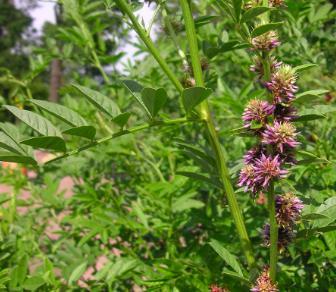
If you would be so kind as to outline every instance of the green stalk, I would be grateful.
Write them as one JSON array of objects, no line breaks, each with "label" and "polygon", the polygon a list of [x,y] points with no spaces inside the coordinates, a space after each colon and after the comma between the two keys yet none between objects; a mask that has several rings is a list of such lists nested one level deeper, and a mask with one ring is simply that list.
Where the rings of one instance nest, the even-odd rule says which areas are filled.
[{"label": "green stalk", "polygon": [[140,24],[136,18],[128,4],[127,4],[125,0],[114,0],[117,4],[119,9],[128,16],[132,23],[134,29],[140,37],[147,47],[150,52],[159,64],[164,72],[174,85],[179,92],[183,92],[183,87],[176,76],[171,70],[168,65],[165,61],[161,56],[158,50],[153,43],[149,37],[146,31]]},{"label": "green stalk", "polygon": [[[218,162],[218,169],[228,201],[234,222],[236,226],[243,250],[247,260],[248,265],[251,267],[255,267],[255,262],[250,241],[244,223],[243,217],[238,204],[231,182],[223,151],[219,141],[217,133],[212,119],[210,115],[209,107],[207,102],[203,102],[201,105],[199,110],[202,120],[204,120],[208,131],[212,146]],[[139,36],[146,45],[148,49],[166,74],[180,93],[183,91],[183,87],[160,54],[146,32],[138,22],[131,9],[125,0],[114,0],[118,4],[118,8],[129,17],[135,29]],[[180,1],[181,3],[186,24],[186,29],[190,47],[192,64],[196,83],[199,86],[204,86],[204,84],[200,62],[198,54],[198,47],[194,24],[189,5],[186,1]]]},{"label": "green stalk", "polygon": [[273,184],[271,184],[268,196],[268,205],[270,220],[270,275],[271,279],[275,284],[276,278],[276,271],[278,255],[278,226],[276,220],[275,199],[274,188]]},{"label": "green stalk", "polygon": [[[243,250],[245,254],[249,267],[254,267],[255,263],[252,248],[243,219],[242,213],[239,207],[230,178],[225,158],[213,120],[210,113],[208,102],[204,101],[200,106],[200,114],[205,121],[213,149],[216,155],[217,166],[220,177],[221,178],[233,219],[236,226]],[[190,54],[196,85],[204,87],[204,83],[199,54],[196,30],[190,7],[187,0],[180,0],[180,5],[181,5],[186,28],[186,31],[190,49]]]},{"label": "green stalk", "polygon": [[79,148],[68,152],[64,154],[50,160],[45,163],[47,164],[74,155],[75,155],[85,150],[108,141],[128,134],[132,134],[152,127],[159,126],[167,126],[186,123],[189,122],[198,121],[196,120],[184,118],[179,118],[177,119],[168,120],[160,121],[156,121],[149,123],[143,124],[126,130],[122,130],[111,135],[94,141],[83,146]]}]

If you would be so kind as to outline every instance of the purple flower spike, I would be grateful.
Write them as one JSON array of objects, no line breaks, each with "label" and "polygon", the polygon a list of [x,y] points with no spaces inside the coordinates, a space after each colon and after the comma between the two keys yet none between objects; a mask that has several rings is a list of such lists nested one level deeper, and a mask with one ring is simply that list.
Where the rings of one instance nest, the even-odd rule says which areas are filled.
[{"label": "purple flower spike", "polygon": [[252,99],[247,105],[244,111],[242,118],[244,123],[244,127],[248,128],[249,127],[251,126],[251,122],[254,121],[264,124],[266,121],[268,116],[272,115],[274,111],[275,107],[267,102],[268,101],[257,100],[259,99]]},{"label": "purple flower spike", "polygon": [[260,158],[263,153],[264,153],[265,149],[261,146],[256,146],[258,147],[255,147],[246,152],[246,154],[244,156],[244,160],[245,164],[250,164],[254,163],[256,159]]},{"label": "purple flower spike", "polygon": [[277,292],[279,291],[276,284],[272,282],[271,277],[270,279],[269,267],[265,267],[263,271],[257,279],[255,285],[250,291],[253,292]]},{"label": "purple flower spike", "polygon": [[289,227],[293,225],[296,221],[298,221],[302,210],[304,206],[302,201],[291,193],[287,193],[282,196],[280,195],[276,196],[276,214],[277,222],[280,226],[285,227]]},{"label": "purple flower spike", "polygon": [[285,177],[288,172],[288,171],[280,169],[280,162],[279,155],[276,155],[274,158],[270,156],[266,157],[263,153],[260,159],[256,159],[256,161],[253,167],[254,171],[255,181],[255,183],[259,183],[262,187],[266,188],[268,187],[271,180]]},{"label": "purple flower spike", "polygon": [[269,91],[273,94],[274,98],[274,103],[289,103],[293,101],[295,97],[295,93],[298,91],[298,87],[296,86],[297,76],[296,72],[291,66],[287,65],[282,65],[276,72],[272,74],[271,81],[265,84]]},{"label": "purple flower spike", "polygon": [[[283,251],[293,240],[295,236],[294,232],[293,232],[292,228],[285,227],[281,227],[281,225],[278,229],[278,249],[279,251]],[[270,225],[268,224],[267,223],[264,227],[263,233],[264,245],[269,247],[270,245]]]},{"label": "purple flower spike", "polygon": [[253,50],[268,51],[270,51],[280,45],[280,41],[278,40],[278,36],[276,32],[274,31],[270,31],[263,34],[252,39],[252,42]]},{"label": "purple flower spike", "polygon": [[293,148],[297,147],[300,143],[295,140],[296,136],[297,136],[296,129],[293,124],[292,124],[288,122],[278,122],[276,121],[273,126],[269,126],[268,124],[265,130],[262,134],[262,142],[266,144],[269,144],[276,145],[282,154],[283,153],[285,147],[292,148]]},{"label": "purple flower spike", "polygon": [[245,192],[247,192],[249,190],[253,192],[256,192],[255,178],[255,174],[253,166],[249,164],[248,164],[244,166],[240,173],[239,181],[238,186],[242,187],[245,186]]}]

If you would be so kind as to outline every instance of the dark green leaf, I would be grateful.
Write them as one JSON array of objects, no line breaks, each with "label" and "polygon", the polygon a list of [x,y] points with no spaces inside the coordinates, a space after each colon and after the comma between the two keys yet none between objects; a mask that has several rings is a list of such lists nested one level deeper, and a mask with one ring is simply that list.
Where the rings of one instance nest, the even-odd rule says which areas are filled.
[{"label": "dark green leaf", "polygon": [[331,219],[327,216],[319,213],[310,213],[308,214],[302,215],[301,218],[303,220],[309,220],[324,219]]},{"label": "dark green leaf", "polygon": [[35,113],[25,110],[21,110],[15,107],[6,105],[8,106],[3,106],[19,119],[33,129],[39,133],[44,136],[55,136],[62,137],[61,133],[50,121],[43,117]]},{"label": "dark green leaf", "polygon": [[65,142],[62,138],[55,136],[43,136],[41,137],[35,137],[31,138],[21,141],[21,143],[27,145],[31,146],[36,149],[46,149],[53,150],[61,152],[65,152],[66,151],[66,147]]},{"label": "dark green leaf", "polygon": [[65,134],[77,136],[82,137],[93,140],[96,134],[96,129],[92,126],[78,126],[80,127],[76,127],[68,129],[62,132]]},{"label": "dark green leaf", "polygon": [[145,111],[148,117],[151,118],[151,114],[144,103],[141,97],[141,93],[143,89],[143,87],[139,84],[136,82],[132,80],[123,80],[122,82],[123,84],[126,88],[138,102]]},{"label": "dark green leaf", "polygon": [[188,88],[183,91],[182,95],[182,99],[184,107],[186,111],[186,112],[190,112],[192,110],[203,101],[211,95],[212,91],[213,90],[209,88],[197,87],[191,87],[193,88]]},{"label": "dark green leaf", "polygon": [[126,125],[131,115],[132,114],[128,112],[124,112],[126,113],[123,113],[115,117],[112,121],[122,128]]},{"label": "dark green leaf", "polygon": [[259,36],[272,30],[274,30],[280,27],[283,23],[284,22],[279,22],[275,23],[270,23],[262,25],[261,25],[257,27],[252,31],[251,35],[253,38]]},{"label": "dark green leaf", "polygon": [[144,88],[141,92],[141,97],[144,104],[151,115],[151,117],[155,117],[159,111],[165,104],[167,100],[167,95],[166,91],[162,88],[156,89],[156,90],[152,88]]},{"label": "dark green leaf", "polygon": [[30,102],[31,102],[44,110],[49,113],[63,121],[73,127],[76,127],[87,126],[87,122],[76,112],[62,105],[55,103],[42,100],[37,100],[31,99]]},{"label": "dark green leaf", "polygon": [[120,110],[116,103],[109,98],[99,92],[86,87],[75,84],[71,85],[75,88],[85,96],[93,105],[106,114],[113,118],[119,115],[120,114]]},{"label": "dark green leaf", "polygon": [[18,155],[14,153],[5,151],[1,151],[0,154],[0,161],[13,162],[19,163],[36,165],[37,163],[32,157],[28,156]]},{"label": "dark green leaf", "polygon": [[242,23],[250,21],[254,21],[256,18],[258,16],[270,10],[270,8],[266,7],[254,7],[249,9],[242,15],[241,22]]},{"label": "dark green leaf", "polygon": [[241,13],[242,5],[243,0],[233,0],[233,4],[235,15],[236,21],[238,22],[240,21],[240,17]]}]

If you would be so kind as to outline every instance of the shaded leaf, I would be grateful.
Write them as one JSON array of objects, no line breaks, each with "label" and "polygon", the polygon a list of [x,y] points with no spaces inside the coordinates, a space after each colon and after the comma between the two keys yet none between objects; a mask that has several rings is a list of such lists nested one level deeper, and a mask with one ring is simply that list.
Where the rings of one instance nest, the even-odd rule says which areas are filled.
[{"label": "shaded leaf", "polygon": [[274,23],[270,23],[262,25],[261,25],[257,27],[252,31],[251,35],[253,38],[259,36],[272,30],[274,30],[280,27],[283,23],[284,22],[278,22]]},{"label": "shaded leaf", "polygon": [[131,115],[131,113],[127,112],[123,113],[122,113],[114,118],[112,121],[122,128],[126,125]]},{"label": "shaded leaf", "polygon": [[0,161],[13,162],[19,163],[36,165],[37,163],[35,159],[29,156],[19,155],[18,155],[14,153],[5,151],[1,151],[0,154]]},{"label": "shaded leaf", "polygon": [[152,88],[144,88],[141,92],[141,97],[143,102],[151,116],[151,117],[155,117],[159,111],[165,104],[167,100],[167,95],[166,91],[162,88],[156,89],[156,90]]},{"label": "shaded leaf", "polygon": [[85,271],[87,266],[87,262],[85,261],[75,268],[71,274],[68,281],[69,283],[69,285],[71,285],[75,282],[83,275]]},{"label": "shaded leaf", "polygon": [[242,23],[250,21],[254,21],[256,18],[258,16],[270,10],[270,8],[266,7],[254,7],[249,9],[242,15],[241,22]]},{"label": "shaded leaf", "polygon": [[94,139],[94,138],[96,134],[96,129],[92,126],[78,126],[80,127],[76,127],[68,129],[62,132],[65,134],[77,136],[82,137],[89,139]]},{"label": "shaded leaf", "polygon": [[34,291],[38,289],[40,287],[45,284],[45,280],[42,277],[38,276],[34,276],[29,278],[24,282],[23,287],[23,288],[30,291]]},{"label": "shaded leaf", "polygon": [[205,176],[201,174],[192,172],[184,171],[179,171],[175,173],[181,175],[182,175],[192,179],[207,183],[208,184],[210,184],[220,189],[222,188],[222,186],[218,180],[215,180],[211,178]]},{"label": "shaded leaf", "polygon": [[189,112],[211,95],[212,91],[213,90],[209,88],[197,87],[191,87],[193,88],[188,88],[183,90],[182,95],[182,99],[184,107],[187,112]]},{"label": "shaded leaf", "polygon": [[48,149],[57,151],[64,152],[66,151],[66,147],[65,142],[62,138],[55,136],[42,136],[40,137],[35,137],[31,138],[21,141],[22,144],[28,145],[34,147],[32,148],[41,149]]}]

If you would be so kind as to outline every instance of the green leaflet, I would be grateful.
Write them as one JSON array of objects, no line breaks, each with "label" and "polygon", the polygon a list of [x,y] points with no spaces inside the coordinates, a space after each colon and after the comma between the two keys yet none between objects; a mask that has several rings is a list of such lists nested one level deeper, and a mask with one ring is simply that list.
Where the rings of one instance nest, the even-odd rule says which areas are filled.
[{"label": "green leaflet", "polygon": [[21,110],[13,106],[5,105],[4,107],[8,110],[19,119],[33,129],[40,134],[44,136],[53,136],[62,137],[60,130],[55,127],[50,121],[43,117],[35,113],[25,110]]},{"label": "green leaflet", "polygon": [[259,36],[272,30],[278,29],[282,24],[283,26],[283,22],[277,22],[275,23],[270,23],[262,25],[259,26],[254,29],[251,34],[251,38],[252,36],[253,38]]},{"label": "green leaflet", "polygon": [[141,98],[152,118],[156,116],[159,111],[165,104],[167,100],[167,95],[166,91],[162,88],[157,89],[149,88],[144,88],[141,92]]},{"label": "green leaflet", "polygon": [[93,105],[106,114],[112,118],[114,118],[120,114],[120,110],[117,104],[109,98],[97,91],[91,89],[87,87],[81,86],[77,84],[73,84],[71,85],[75,88],[87,98]]},{"label": "green leaflet", "polygon": [[186,112],[190,112],[192,110],[203,101],[211,95],[213,89],[201,87],[192,87],[185,89],[182,93],[182,99],[184,107],[185,108]]}]

